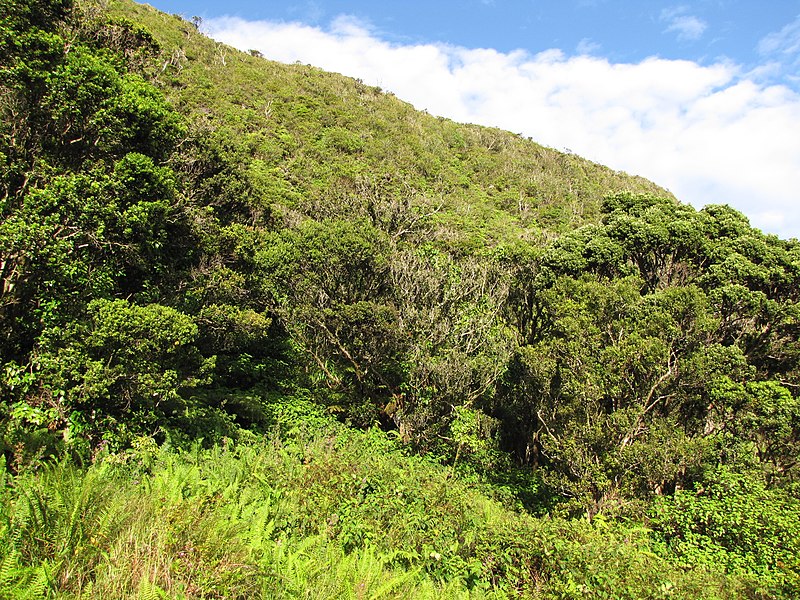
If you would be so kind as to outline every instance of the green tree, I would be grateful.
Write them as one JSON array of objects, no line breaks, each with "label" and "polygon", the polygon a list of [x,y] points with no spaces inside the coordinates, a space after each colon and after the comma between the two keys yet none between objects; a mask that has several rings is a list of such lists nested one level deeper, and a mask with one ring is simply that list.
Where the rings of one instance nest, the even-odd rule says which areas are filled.
[{"label": "green tree", "polygon": [[[162,431],[181,418],[188,409],[186,391],[208,382],[207,375],[214,359],[202,359],[195,345],[199,331],[192,318],[171,308],[158,305],[138,306],[124,300],[95,300],[88,304],[88,323],[45,332],[42,346],[35,356],[40,378],[39,394],[28,397],[28,403],[60,402],[56,407],[62,419],[77,410],[89,429],[86,433],[100,438],[108,431],[124,443],[130,435],[153,435]],[[62,397],[55,400],[49,397],[49,390],[64,390]]]}]

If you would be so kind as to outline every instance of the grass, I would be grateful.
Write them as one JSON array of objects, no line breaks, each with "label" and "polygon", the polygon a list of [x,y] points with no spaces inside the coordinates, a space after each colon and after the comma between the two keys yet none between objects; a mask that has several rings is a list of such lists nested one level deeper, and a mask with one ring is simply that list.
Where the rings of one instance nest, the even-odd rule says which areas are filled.
[{"label": "grass", "polygon": [[339,428],[285,439],[276,436],[186,452],[157,448],[148,440],[125,454],[100,456],[85,469],[64,461],[4,479],[0,512],[0,598],[393,598],[695,598],[734,598],[743,592],[739,581],[719,573],[676,568],[655,553],[647,530],[618,523],[537,518],[510,509],[454,476],[453,471],[422,458],[406,456],[381,431],[357,432]]}]

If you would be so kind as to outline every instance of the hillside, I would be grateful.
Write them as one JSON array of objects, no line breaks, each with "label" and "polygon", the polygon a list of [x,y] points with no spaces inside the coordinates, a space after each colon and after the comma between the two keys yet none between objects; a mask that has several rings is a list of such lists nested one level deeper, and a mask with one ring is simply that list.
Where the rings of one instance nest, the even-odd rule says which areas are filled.
[{"label": "hillside", "polygon": [[[155,75],[167,94],[199,134],[212,131],[221,150],[235,157],[238,177],[249,185],[250,204],[267,204],[282,220],[302,217],[320,218],[370,219],[395,236],[420,215],[432,215],[404,235],[422,234],[449,249],[468,251],[522,239],[538,244],[555,234],[599,219],[602,197],[616,191],[648,192],[669,197],[667,192],[643,179],[615,172],[574,155],[561,153],[501,130],[459,124],[417,111],[393,95],[351,79],[303,65],[285,65],[245,54],[200,35],[192,24],[143,5],[111,3],[112,10],[144,24],[160,44],[165,58]],[[393,212],[375,216],[374,210]]]},{"label": "hillside", "polygon": [[539,145],[510,133],[431,117],[377,88],[305,65],[283,65],[215,43],[188,22],[131,2],[0,0],[0,449],[0,593],[10,597],[461,597],[792,598],[800,594],[800,463],[800,243],[765,235],[727,205],[694,210],[651,183]]}]

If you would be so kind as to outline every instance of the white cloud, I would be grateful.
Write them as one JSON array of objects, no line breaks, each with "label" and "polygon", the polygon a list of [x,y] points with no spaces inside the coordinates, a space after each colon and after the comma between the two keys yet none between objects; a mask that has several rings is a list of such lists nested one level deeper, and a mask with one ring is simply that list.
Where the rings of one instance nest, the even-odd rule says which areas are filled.
[{"label": "white cloud", "polygon": [[761,39],[758,45],[759,52],[766,55],[771,54],[796,55],[800,53],[800,15],[794,21],[786,25],[779,31],[771,33]]},{"label": "white cloud", "polygon": [[248,22],[230,17],[206,21],[205,27],[212,37],[243,49],[256,48],[269,58],[289,63],[300,61],[379,85],[421,109],[457,120],[495,126],[522,133],[554,148],[570,148],[585,157],[617,169],[644,176],[673,191],[678,198],[699,207],[708,203],[728,203],[747,214],[755,226],[786,237],[800,237],[800,136],[794,135],[800,124],[800,95],[786,87],[765,84],[730,62],[701,65],[693,62],[652,58],[633,64],[616,64],[591,55],[569,56],[556,49],[534,55],[521,51],[510,53],[433,44],[394,45],[378,38],[364,24],[349,18],[338,18],[328,30],[297,24]]},{"label": "white cloud", "polygon": [[800,75],[797,70],[800,65],[800,15],[778,31],[770,33],[762,38],[757,45],[757,50],[765,59],[764,71],[773,76],[778,75],[782,77],[785,82],[796,90],[800,90]]},{"label": "white cloud", "polygon": [[588,38],[582,38],[576,47],[576,53],[582,55],[590,55],[595,54],[601,50],[602,46]]},{"label": "white cloud", "polygon": [[677,33],[677,38],[681,41],[695,41],[701,38],[707,28],[707,24],[697,16],[686,14],[688,8],[681,6],[665,9],[661,13],[661,20],[668,23],[665,33]]}]

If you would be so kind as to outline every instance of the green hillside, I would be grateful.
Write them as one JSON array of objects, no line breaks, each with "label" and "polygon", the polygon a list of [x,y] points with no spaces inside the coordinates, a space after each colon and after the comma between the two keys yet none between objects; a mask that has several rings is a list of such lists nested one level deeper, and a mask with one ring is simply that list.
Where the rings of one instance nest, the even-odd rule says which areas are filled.
[{"label": "green hillside", "polygon": [[[170,101],[189,119],[197,135],[212,135],[219,150],[235,163],[237,178],[247,191],[248,206],[270,207],[272,215],[290,224],[299,217],[368,220],[394,237],[434,240],[453,252],[472,252],[489,246],[523,240],[541,244],[555,233],[598,220],[603,196],[622,190],[670,195],[646,180],[615,172],[577,156],[561,153],[500,130],[459,124],[430,116],[378,88],[309,66],[281,64],[245,54],[199,34],[193,25],[176,16],[167,16],[146,5],[112,4],[114,12],[144,24],[160,44],[165,57],[155,74]],[[419,215],[430,215],[421,224]]]},{"label": "green hillside", "polygon": [[753,230],[744,216],[727,206],[687,207],[656,185],[502,131],[435,118],[374,87],[309,66],[281,64],[210,41],[187,21],[128,1],[0,0],[0,598],[793,598],[800,595],[800,306],[800,244]]}]

